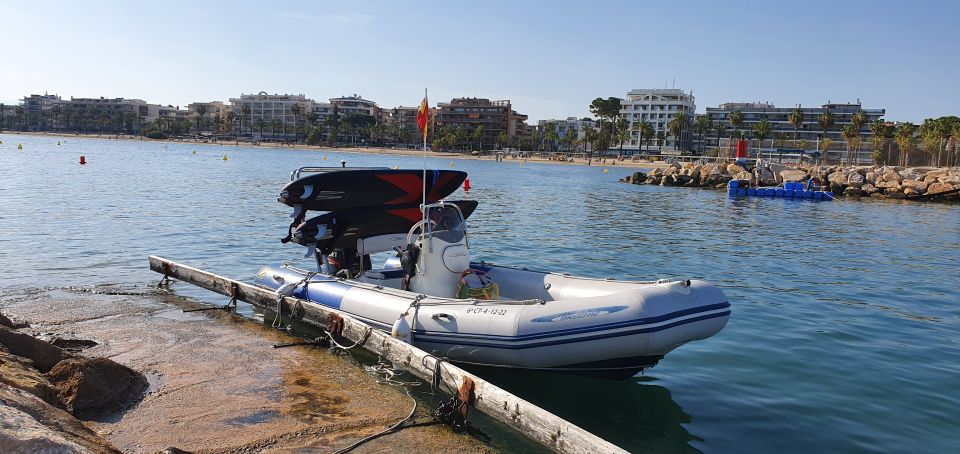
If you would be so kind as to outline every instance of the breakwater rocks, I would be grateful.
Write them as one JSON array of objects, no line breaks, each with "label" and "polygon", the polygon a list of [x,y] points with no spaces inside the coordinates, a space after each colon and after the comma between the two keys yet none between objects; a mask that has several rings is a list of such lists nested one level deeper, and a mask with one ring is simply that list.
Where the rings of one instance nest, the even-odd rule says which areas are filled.
[{"label": "breakwater rocks", "polygon": [[18,331],[25,326],[0,315],[0,420],[7,424],[0,423],[0,452],[83,452],[116,453],[121,452],[84,425],[78,418],[87,419],[107,414],[131,404],[139,399],[148,386],[146,378],[137,372],[106,358],[91,358],[75,355],[68,350]]},{"label": "breakwater rocks", "polygon": [[760,186],[781,186],[786,182],[806,182],[812,179],[824,189],[832,191],[836,196],[859,197],[877,197],[897,199],[956,201],[960,200],[960,170],[932,167],[854,166],[805,166],[795,167],[772,163],[765,164],[760,172],[748,171],[736,163],[726,164],[711,163],[703,164],[674,162],[668,166],[655,169],[647,173],[637,172],[619,181],[637,184],[724,189],[730,180],[740,180],[755,181],[759,174]]}]

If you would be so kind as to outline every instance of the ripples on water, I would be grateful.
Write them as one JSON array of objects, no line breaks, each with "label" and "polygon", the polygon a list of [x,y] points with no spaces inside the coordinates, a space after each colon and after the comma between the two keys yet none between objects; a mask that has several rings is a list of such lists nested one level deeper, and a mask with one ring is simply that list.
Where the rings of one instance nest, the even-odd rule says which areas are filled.
[{"label": "ripples on water", "polygon": [[[517,376],[486,370],[487,377],[630,450],[683,451],[955,451],[960,425],[960,319],[960,206],[871,200],[827,203],[769,199],[728,199],[721,192],[620,184],[616,180],[630,172],[619,167],[572,167],[518,162],[456,161],[456,168],[470,172],[473,191],[454,194],[482,202],[470,221],[472,246],[479,259],[590,276],[641,279],[668,277],[706,279],[723,287],[734,307],[730,323],[718,336],[680,348],[644,376],[620,383],[532,374]],[[248,282],[263,263],[298,260],[304,250],[278,242],[287,227],[290,209],[275,202],[280,188],[298,166],[332,164],[420,167],[421,158],[104,140],[47,138],[0,134],[0,280],[3,288],[120,283],[146,284],[160,278],[148,270],[146,255],[157,254]],[[212,294],[178,285],[179,293],[213,301]],[[450,168],[450,159],[428,159],[429,167]],[[76,164],[82,153],[89,165]]]}]

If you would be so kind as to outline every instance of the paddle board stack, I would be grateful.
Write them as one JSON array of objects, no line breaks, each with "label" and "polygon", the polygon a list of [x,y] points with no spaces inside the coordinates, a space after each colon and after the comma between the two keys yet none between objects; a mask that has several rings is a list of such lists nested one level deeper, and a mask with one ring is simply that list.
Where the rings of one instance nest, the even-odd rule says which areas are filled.
[{"label": "paddle board stack", "polygon": [[[424,189],[424,171],[416,169],[347,169],[305,175],[289,183],[282,189],[278,201],[293,208],[292,222],[282,243],[293,242],[328,255],[334,248],[355,248],[359,239],[390,234],[406,234],[422,217],[420,206]],[[456,191],[467,177],[465,172],[449,170],[426,170],[426,200],[428,204],[441,200]],[[456,201],[466,219],[477,207],[477,201]],[[306,214],[312,210],[326,213],[308,219]]]}]

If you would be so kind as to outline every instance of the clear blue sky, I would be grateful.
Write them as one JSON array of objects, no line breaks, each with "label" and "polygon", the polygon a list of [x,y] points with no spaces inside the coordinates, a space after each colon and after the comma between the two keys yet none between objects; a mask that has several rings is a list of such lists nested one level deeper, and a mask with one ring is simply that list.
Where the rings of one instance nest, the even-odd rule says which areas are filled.
[{"label": "clear blue sky", "polygon": [[659,2],[547,1],[367,1],[331,2],[99,1],[65,2],[0,0],[0,31],[5,43],[0,59],[0,101],[11,105],[26,94],[48,92],[67,97],[127,97],[180,106],[199,100],[225,100],[244,92],[302,93],[316,100],[356,93],[387,107],[418,104],[424,87],[430,87],[431,104],[464,95],[512,100],[516,110],[537,119],[588,115],[587,105],[594,97],[623,96],[631,88],[662,88],[665,84],[695,91],[698,112],[726,101],[769,101],[781,107],[861,100],[866,108],[887,108],[887,119],[918,122],[927,117],[960,114],[960,1],[663,1]]}]

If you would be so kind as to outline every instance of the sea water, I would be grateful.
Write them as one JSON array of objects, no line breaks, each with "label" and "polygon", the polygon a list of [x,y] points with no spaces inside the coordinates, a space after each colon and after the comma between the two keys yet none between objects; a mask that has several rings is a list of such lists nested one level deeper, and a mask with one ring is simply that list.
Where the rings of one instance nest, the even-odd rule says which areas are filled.
[{"label": "sea water", "polygon": [[[427,167],[469,171],[472,190],[450,196],[478,200],[481,205],[468,222],[474,259],[594,277],[624,279],[701,278],[722,287],[733,307],[729,325],[715,337],[683,346],[642,375],[620,382],[542,374],[480,370],[486,378],[629,450],[731,452],[891,451],[957,452],[960,427],[960,205],[865,199],[819,203],[807,200],[757,198],[731,199],[722,191],[624,184],[617,181],[634,170],[612,165],[569,166],[507,160],[503,162],[428,158]],[[160,279],[148,269],[146,256],[157,255],[248,282],[262,265],[287,261],[309,266],[301,246],[281,244],[292,210],[275,200],[296,167],[334,165],[421,168],[421,157],[175,143],[24,136],[2,133],[0,149],[0,289],[103,284],[147,285]],[[222,304],[220,297],[186,285],[174,285],[176,293]]]}]

